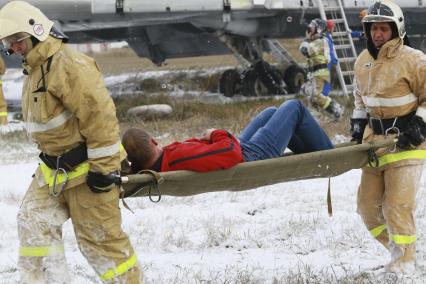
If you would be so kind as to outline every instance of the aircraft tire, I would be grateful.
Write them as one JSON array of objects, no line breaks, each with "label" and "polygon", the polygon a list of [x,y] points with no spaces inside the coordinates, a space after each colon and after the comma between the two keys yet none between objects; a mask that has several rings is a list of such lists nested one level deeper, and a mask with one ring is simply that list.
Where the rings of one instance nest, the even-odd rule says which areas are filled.
[{"label": "aircraft tire", "polygon": [[245,70],[242,75],[242,91],[241,91],[243,96],[252,96],[250,97],[262,96],[265,91],[265,88],[259,80],[258,73],[252,68],[249,69]]},{"label": "aircraft tire", "polygon": [[262,60],[256,63],[254,68],[256,71],[261,82],[267,89],[269,94],[272,95],[287,94],[286,85],[284,81],[283,76],[277,68]]},{"label": "aircraft tire", "polygon": [[286,70],[283,77],[285,82],[287,86],[287,89],[290,94],[295,94],[299,93],[300,90],[302,85],[307,81],[307,77],[306,70],[302,67],[298,65],[290,65]]},{"label": "aircraft tire", "polygon": [[225,96],[228,97],[232,97],[237,91],[238,87],[241,83],[241,77],[239,72],[235,69],[228,69],[223,72],[220,77],[219,82],[219,92]]}]

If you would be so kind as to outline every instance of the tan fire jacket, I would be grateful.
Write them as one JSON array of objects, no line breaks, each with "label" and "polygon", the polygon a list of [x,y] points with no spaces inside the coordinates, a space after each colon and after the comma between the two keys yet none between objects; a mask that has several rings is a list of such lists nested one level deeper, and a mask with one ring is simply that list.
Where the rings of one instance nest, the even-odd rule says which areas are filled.
[{"label": "tan fire jacket", "polygon": [[[426,55],[422,52],[404,45],[399,37],[386,43],[380,50],[376,60],[375,61],[366,49],[360,54],[355,63],[354,69],[355,73],[355,86],[354,90],[355,102],[355,108],[353,114],[353,118],[366,118],[368,113],[371,117],[380,118],[392,118],[405,115],[415,111],[426,123]],[[424,151],[426,143],[422,143],[417,149],[409,151],[398,151],[401,153],[393,153],[391,158],[388,159],[388,163],[397,162],[399,166],[400,161],[404,163],[422,163],[426,156]],[[370,127],[367,126],[364,133],[364,141],[384,139],[384,136],[378,135],[374,135]],[[390,154],[381,150],[380,155]]]},{"label": "tan fire jacket", "polygon": [[118,123],[113,102],[109,95],[100,72],[94,60],[71,48],[60,40],[50,36],[47,40],[36,45],[28,54],[25,59],[24,68],[28,74],[23,84],[22,109],[27,131],[37,144],[40,150],[50,155],[58,156],[76,147],[80,142],[87,145],[88,162],[85,171],[89,170],[105,174],[120,169],[120,144]]},{"label": "tan fire jacket", "polygon": [[[328,64],[330,61],[330,51],[328,43],[326,37],[320,37],[310,41],[304,41],[301,46],[306,46],[307,48],[308,54],[307,58],[309,67],[313,67],[320,64]],[[329,76],[329,71],[326,67],[312,72],[312,76]]]}]

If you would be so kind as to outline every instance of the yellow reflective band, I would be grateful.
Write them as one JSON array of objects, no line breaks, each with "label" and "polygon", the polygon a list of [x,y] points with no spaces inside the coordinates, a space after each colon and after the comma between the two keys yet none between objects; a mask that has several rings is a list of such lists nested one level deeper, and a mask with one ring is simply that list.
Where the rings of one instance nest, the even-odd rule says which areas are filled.
[{"label": "yellow reflective band", "polygon": [[410,235],[412,236],[406,235],[392,235],[391,233],[390,238],[396,243],[394,244],[402,245],[407,244],[411,244],[415,242],[417,240],[416,235]]},{"label": "yellow reflective band", "polygon": [[426,159],[426,150],[407,150],[409,151],[405,151],[391,154],[387,154],[378,158],[379,162],[378,168],[379,167],[395,162],[403,160],[412,159]]},{"label": "yellow reflective band", "polygon": [[[74,178],[76,178],[85,174],[88,173],[89,169],[89,164],[88,162],[84,162],[78,166],[72,171],[68,173],[68,180],[70,180]],[[44,177],[45,182],[50,186],[48,187],[53,187],[54,177],[55,170],[50,169],[46,164],[42,163],[41,162],[40,167]],[[66,175],[62,172],[58,172],[56,179],[56,185],[60,184],[66,181],[67,179]]]},{"label": "yellow reflective band", "polygon": [[62,246],[54,246],[56,247],[49,246],[43,246],[39,247],[20,247],[20,248],[19,252],[20,256],[29,257],[42,257],[57,254],[64,254],[64,247]]},{"label": "yellow reflective band", "polygon": [[6,112],[0,112],[0,116],[6,116],[9,114]]},{"label": "yellow reflective band", "polygon": [[381,225],[376,227],[370,230],[370,232],[374,238],[376,238],[386,229],[386,225],[384,224]]},{"label": "yellow reflective band", "polygon": [[101,279],[106,281],[116,277],[122,275],[136,265],[137,261],[136,255],[134,254],[133,256],[123,263],[114,268],[107,270],[104,274],[100,276]]},{"label": "yellow reflective band", "polygon": [[329,98],[327,98],[327,102],[324,104],[323,109],[326,109],[330,104],[332,100]]}]

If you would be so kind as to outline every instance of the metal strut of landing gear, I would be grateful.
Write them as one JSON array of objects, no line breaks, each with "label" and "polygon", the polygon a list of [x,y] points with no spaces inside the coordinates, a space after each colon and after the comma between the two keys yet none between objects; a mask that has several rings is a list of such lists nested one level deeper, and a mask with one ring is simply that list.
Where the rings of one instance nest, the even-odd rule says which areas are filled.
[{"label": "metal strut of landing gear", "polygon": [[[229,69],[223,72],[219,80],[219,92],[228,97],[232,97],[235,94],[239,93],[245,96],[280,95],[289,93],[298,93],[301,87],[306,80],[306,73],[304,69],[298,65],[293,59],[289,59],[290,56],[277,41],[271,40],[265,40],[261,38],[252,39],[236,38],[232,38],[223,34],[220,38],[231,50],[241,65],[245,69],[242,73],[235,69]],[[285,70],[284,74],[276,67],[263,60],[261,56],[264,50],[269,52],[275,57],[279,57],[279,62],[283,62],[291,66]]]}]

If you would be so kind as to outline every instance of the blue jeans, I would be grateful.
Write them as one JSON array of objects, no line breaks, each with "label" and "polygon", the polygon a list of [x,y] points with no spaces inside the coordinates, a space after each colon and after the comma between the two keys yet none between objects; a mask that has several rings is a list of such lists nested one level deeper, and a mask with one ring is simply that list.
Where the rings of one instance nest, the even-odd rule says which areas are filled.
[{"label": "blue jeans", "polygon": [[329,149],[333,148],[333,145],[326,134],[303,104],[297,100],[290,100],[283,103],[279,108],[273,107],[268,107],[256,116],[245,128],[239,138],[242,148],[244,159],[246,161],[262,160],[281,156],[287,147],[294,153],[303,153]]}]

